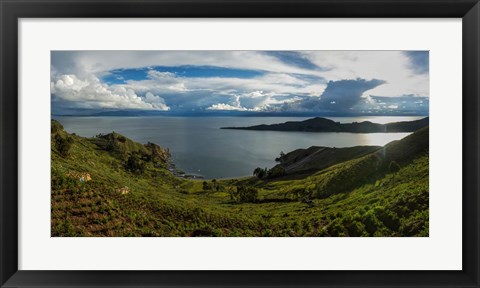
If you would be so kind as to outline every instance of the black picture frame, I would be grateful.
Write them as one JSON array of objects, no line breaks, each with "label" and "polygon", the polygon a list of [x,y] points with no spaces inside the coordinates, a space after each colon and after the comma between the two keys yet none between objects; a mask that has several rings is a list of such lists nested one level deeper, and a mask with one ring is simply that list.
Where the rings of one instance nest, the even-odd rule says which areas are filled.
[{"label": "black picture frame", "polygon": [[[0,285],[4,287],[150,287],[361,287],[479,287],[479,199],[478,195],[479,159],[479,144],[480,18],[480,5],[478,0],[274,0],[150,0],[137,1],[133,0],[105,1],[83,0],[0,0],[1,29],[0,116],[0,201],[1,205],[0,238]],[[18,264],[18,139],[18,18],[76,18],[92,18],[131,17],[305,17],[367,17],[380,18],[389,17],[463,18],[463,93],[462,97],[463,113],[463,216],[463,271],[457,271],[18,271]]]}]

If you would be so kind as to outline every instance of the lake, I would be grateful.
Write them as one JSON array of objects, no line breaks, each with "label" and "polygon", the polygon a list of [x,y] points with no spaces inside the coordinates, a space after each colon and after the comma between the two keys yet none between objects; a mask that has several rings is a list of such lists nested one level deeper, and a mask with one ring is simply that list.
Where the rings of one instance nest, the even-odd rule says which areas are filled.
[{"label": "lake", "polygon": [[[177,168],[189,174],[201,176],[208,179],[215,178],[227,178],[251,175],[255,167],[270,168],[276,164],[274,160],[282,151],[286,153],[299,148],[307,148],[311,146],[346,147],[361,145],[384,145],[391,141],[401,139],[411,133],[375,133],[365,134],[343,133],[287,132],[269,131],[225,130],[218,128],[228,126],[248,126],[264,124],[282,123],[288,121],[301,121],[313,117],[61,117],[52,117],[61,122],[66,131],[85,137],[91,137],[101,133],[105,134],[114,131],[141,143],[153,142],[163,147],[169,148]],[[368,121],[379,123],[385,123],[401,121],[413,121],[424,117],[327,117],[341,123]]]}]

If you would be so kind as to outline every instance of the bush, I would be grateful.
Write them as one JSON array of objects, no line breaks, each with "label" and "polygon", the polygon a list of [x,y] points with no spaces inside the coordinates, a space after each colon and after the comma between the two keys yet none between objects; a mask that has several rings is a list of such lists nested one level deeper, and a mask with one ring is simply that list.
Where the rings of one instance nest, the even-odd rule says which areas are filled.
[{"label": "bush", "polygon": [[376,232],[378,228],[382,226],[382,222],[377,218],[374,211],[373,210],[369,210],[363,217],[362,221],[365,226],[365,230],[371,235],[372,235]]},{"label": "bush", "polygon": [[382,207],[377,207],[373,210],[375,210],[376,217],[381,221],[382,221],[384,225],[388,228],[393,231],[398,231],[400,224],[397,214],[392,211],[388,211],[386,210]]},{"label": "bush", "polygon": [[[346,227],[348,231],[349,236],[352,237],[358,237],[363,236],[366,234],[365,231],[365,227],[363,224],[363,223],[353,220],[353,221],[347,224]],[[368,237],[368,234],[367,235]]]},{"label": "bush", "polygon": [[285,170],[282,166],[278,165],[268,171],[267,176],[269,178],[276,178],[284,176],[286,173],[285,174]]},{"label": "bush", "polygon": [[252,203],[257,201],[258,199],[258,191],[254,187],[246,186],[236,186],[236,190],[234,190],[230,191],[232,199],[237,202],[242,203],[248,202]]},{"label": "bush", "polygon": [[275,159],[276,163],[277,162],[283,163],[285,159],[286,155],[282,150],[280,153],[280,156],[276,158]]},{"label": "bush", "polygon": [[267,168],[263,169],[259,167],[258,167],[254,170],[253,175],[257,176],[257,178],[261,179],[265,177],[267,174]]},{"label": "bush", "polygon": [[73,138],[69,137],[70,136],[63,137],[58,134],[55,137],[55,146],[61,156],[66,157],[68,156],[73,143]]},{"label": "bush", "polygon": [[51,133],[54,134],[64,130],[64,128],[59,122],[55,120],[51,120]]},{"label": "bush", "polygon": [[205,190],[211,190],[212,188],[210,184],[206,181],[203,181],[202,185],[202,189]]},{"label": "bush", "polygon": [[142,173],[144,172],[146,168],[146,164],[145,163],[141,158],[140,156],[136,154],[133,154],[129,156],[129,157],[126,164],[126,169],[132,172],[137,173]]}]

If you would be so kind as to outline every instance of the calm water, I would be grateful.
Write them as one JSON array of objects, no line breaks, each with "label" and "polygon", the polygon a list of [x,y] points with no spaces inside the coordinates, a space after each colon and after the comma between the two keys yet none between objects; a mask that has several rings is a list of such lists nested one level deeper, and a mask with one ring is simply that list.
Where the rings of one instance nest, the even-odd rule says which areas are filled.
[{"label": "calm water", "polygon": [[[274,159],[279,155],[280,151],[288,152],[300,148],[306,148],[313,146],[346,147],[360,145],[384,145],[391,141],[403,138],[410,133],[376,133],[368,134],[290,132],[260,131],[224,130],[218,128],[228,126],[248,126],[262,124],[282,123],[288,121],[301,121],[312,117],[301,118],[291,117],[53,117],[62,123],[67,131],[85,137],[91,137],[100,133],[107,133],[115,131],[141,143],[145,143],[149,141],[170,149],[173,160],[177,167],[189,174],[199,175],[208,178],[224,178],[251,175],[255,167],[272,167],[275,163]],[[421,117],[329,117],[333,120],[344,123],[349,122],[366,120],[378,123],[384,123],[400,121],[409,121],[422,118]]]}]

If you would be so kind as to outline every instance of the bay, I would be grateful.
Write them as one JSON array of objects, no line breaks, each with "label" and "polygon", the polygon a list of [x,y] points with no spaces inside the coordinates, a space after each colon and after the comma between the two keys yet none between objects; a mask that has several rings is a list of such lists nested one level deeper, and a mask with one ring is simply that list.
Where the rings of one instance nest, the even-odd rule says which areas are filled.
[{"label": "bay", "polygon": [[[169,149],[172,155],[172,159],[178,169],[183,170],[188,174],[201,176],[208,179],[217,178],[230,178],[251,175],[256,167],[269,168],[275,165],[275,159],[282,151],[286,153],[299,148],[307,148],[311,146],[346,147],[361,145],[384,145],[391,141],[401,139],[411,133],[372,133],[368,134],[346,133],[283,132],[273,131],[225,130],[219,127],[234,126],[250,126],[264,124],[282,123],[288,121],[302,121],[313,117],[72,117],[61,116],[53,118],[59,121],[64,127],[66,131],[85,137],[92,137],[100,133],[106,134],[114,131],[141,143],[152,142]],[[413,121],[424,117],[327,117],[335,121],[343,123],[369,121],[376,123],[385,123],[401,121]]]}]

